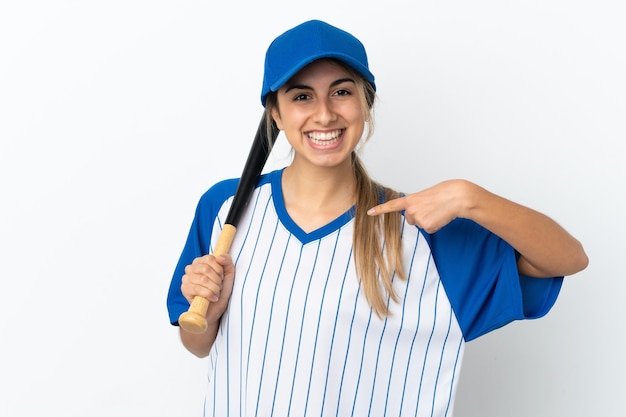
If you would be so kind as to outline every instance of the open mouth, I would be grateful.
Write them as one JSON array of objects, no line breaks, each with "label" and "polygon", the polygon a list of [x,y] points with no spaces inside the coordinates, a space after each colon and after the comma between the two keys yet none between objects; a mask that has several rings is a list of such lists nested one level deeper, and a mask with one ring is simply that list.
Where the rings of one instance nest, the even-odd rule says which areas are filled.
[{"label": "open mouth", "polygon": [[319,146],[326,146],[331,145],[337,142],[341,137],[345,129],[338,129],[333,131],[327,132],[311,132],[307,133],[307,136],[312,143]]}]

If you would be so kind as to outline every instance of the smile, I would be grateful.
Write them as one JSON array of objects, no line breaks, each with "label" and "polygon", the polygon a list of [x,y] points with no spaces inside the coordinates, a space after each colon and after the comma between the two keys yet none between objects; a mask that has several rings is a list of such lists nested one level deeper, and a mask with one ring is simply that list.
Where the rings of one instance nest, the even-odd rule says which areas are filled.
[{"label": "smile", "polygon": [[337,142],[343,133],[344,129],[339,129],[334,131],[328,132],[311,132],[307,133],[307,137],[316,145],[325,146],[330,145]]}]

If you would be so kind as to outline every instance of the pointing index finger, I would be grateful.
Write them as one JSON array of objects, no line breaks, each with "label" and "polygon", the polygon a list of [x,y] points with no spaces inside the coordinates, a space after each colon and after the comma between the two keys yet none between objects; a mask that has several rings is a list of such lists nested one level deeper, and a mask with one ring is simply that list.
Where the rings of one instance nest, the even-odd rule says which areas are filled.
[{"label": "pointing index finger", "polygon": [[405,210],[406,206],[406,197],[398,197],[400,198],[393,199],[369,209],[367,213],[369,216],[379,215],[391,212]]}]

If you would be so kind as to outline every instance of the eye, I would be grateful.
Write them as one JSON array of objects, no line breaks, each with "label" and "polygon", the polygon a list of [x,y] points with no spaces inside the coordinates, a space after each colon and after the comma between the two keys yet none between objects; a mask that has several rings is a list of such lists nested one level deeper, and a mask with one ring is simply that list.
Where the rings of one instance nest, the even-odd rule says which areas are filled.
[{"label": "eye", "polygon": [[295,101],[304,101],[310,99],[310,96],[307,94],[302,93],[294,96],[293,99]]},{"label": "eye", "polygon": [[350,90],[346,89],[339,89],[335,91],[334,95],[341,96],[349,96],[353,93]]}]

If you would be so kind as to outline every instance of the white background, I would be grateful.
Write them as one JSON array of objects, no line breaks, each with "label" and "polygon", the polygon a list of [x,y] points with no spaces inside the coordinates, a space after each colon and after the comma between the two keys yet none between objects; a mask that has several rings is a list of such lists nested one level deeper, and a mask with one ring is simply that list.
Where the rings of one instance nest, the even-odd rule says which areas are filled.
[{"label": "white background", "polygon": [[[468,178],[495,192],[549,214],[582,241],[592,262],[586,270],[567,279],[553,311],[541,320],[515,323],[468,345],[457,401],[457,417],[528,417],[623,416],[626,364],[623,354],[626,281],[624,277],[626,96],[625,9],[620,0],[464,1],[319,1],[300,4],[292,1],[232,2],[140,0],[78,1],[4,1],[0,7],[0,368],[0,415],[9,417],[200,416],[206,363],[185,352],[168,320],[165,305],[167,288],[200,195],[217,180],[239,175],[262,110],[259,99],[264,51],[274,36],[307,19],[320,18],[352,32],[366,44],[379,92],[376,135],[364,152],[373,177],[407,193],[449,178]],[[286,164],[288,150],[279,146],[270,157],[268,169]]]}]

